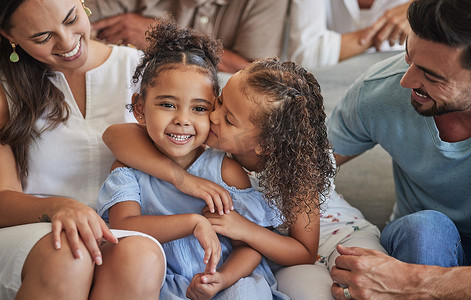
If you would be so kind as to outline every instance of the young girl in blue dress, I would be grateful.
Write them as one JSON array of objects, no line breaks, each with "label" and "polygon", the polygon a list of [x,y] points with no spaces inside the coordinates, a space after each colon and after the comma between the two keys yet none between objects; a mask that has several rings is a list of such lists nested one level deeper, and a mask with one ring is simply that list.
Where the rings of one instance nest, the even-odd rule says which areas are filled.
[{"label": "young girl in blue dress", "polygon": [[[206,205],[205,201],[180,192],[174,185],[137,170],[115,163],[114,168],[100,191],[97,209],[100,216],[109,221],[111,228],[131,229],[146,233],[158,239],[163,245],[167,260],[167,273],[165,283],[161,290],[161,298],[168,299],[246,299],[283,299],[288,298],[276,290],[276,281],[267,263],[258,252],[242,242],[217,235],[209,220],[201,214]],[[208,37],[186,29],[180,29],[173,22],[161,21],[148,34],[149,45],[143,61],[137,69],[134,77],[136,81],[142,77],[140,94],[133,94],[132,110],[137,121],[144,127],[156,148],[180,167],[190,173],[214,182],[228,191],[232,200],[231,208],[249,220],[263,227],[269,227],[281,225],[277,210],[269,208],[261,194],[252,189],[247,175],[239,165],[220,151],[206,148],[203,144],[207,139],[210,128],[209,114],[213,109],[215,99],[219,92],[216,70],[220,52],[220,44]]]},{"label": "young girl in blue dress", "polygon": [[133,124],[118,124],[110,126],[104,133],[104,141],[118,158],[130,165],[166,179],[178,186],[180,190],[206,199],[208,194],[220,213],[204,212],[217,232],[235,239],[241,239],[273,262],[279,290],[296,300],[311,299],[332,299],[330,270],[335,264],[335,259],[339,255],[336,249],[337,245],[358,246],[384,251],[379,242],[379,229],[364,218],[360,211],[348,204],[335,190],[332,181],[334,167],[325,133],[323,105],[318,86],[314,77],[302,68],[290,62],[282,62],[276,59],[267,59],[250,64],[248,68],[232,76],[225,86],[210,117],[211,121],[211,132],[205,144],[232,154],[233,159],[240,163],[249,174],[253,187],[262,191],[271,206],[279,207],[288,230],[284,234],[259,226],[235,212],[224,214],[224,205],[230,208],[230,200],[224,200],[225,194],[217,189],[212,182],[199,180],[192,175],[174,167],[154,148],[150,147],[145,133]]},{"label": "young girl in blue dress", "polygon": [[[335,172],[334,161],[326,133],[323,100],[318,82],[312,74],[293,62],[282,62],[274,57],[254,62],[247,68],[231,76],[217,100],[214,111],[210,113],[211,131],[205,143],[209,146],[226,152],[249,172],[253,187],[262,191],[269,206],[279,209],[284,224],[276,230],[260,226],[235,212],[225,213],[230,207],[230,203],[212,182],[195,179],[191,174],[174,168],[162,154],[149,147],[146,135],[133,124],[115,124],[106,130],[102,138],[118,159],[134,167],[175,184],[180,190],[205,199],[208,205],[205,215],[218,233],[236,240],[242,240],[274,263],[279,290],[287,294],[293,299],[331,299],[332,280],[329,272],[338,256],[337,245],[358,246],[384,251],[379,242],[379,229],[364,218],[360,211],[348,204],[335,190],[332,182]],[[219,213],[210,212],[211,200]],[[207,274],[203,276],[208,279],[213,275]]]}]

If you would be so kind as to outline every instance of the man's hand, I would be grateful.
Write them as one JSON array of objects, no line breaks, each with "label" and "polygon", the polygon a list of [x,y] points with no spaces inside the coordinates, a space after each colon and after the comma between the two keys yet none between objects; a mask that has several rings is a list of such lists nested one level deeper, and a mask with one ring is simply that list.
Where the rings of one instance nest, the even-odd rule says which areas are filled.
[{"label": "man's hand", "polygon": [[109,43],[118,44],[131,44],[140,49],[144,49],[146,46],[145,34],[151,24],[157,21],[154,18],[144,17],[134,13],[126,13],[100,20],[92,24],[92,29],[97,32],[96,37]]},{"label": "man's hand", "polygon": [[421,278],[416,275],[414,265],[404,263],[379,251],[354,247],[348,248],[338,244],[337,250],[341,255],[335,261],[336,264],[331,271],[331,276],[334,282],[332,286],[332,295],[337,299],[346,299],[343,292],[344,286],[348,287],[350,293],[353,299],[428,299],[424,291],[420,290],[418,282]]}]

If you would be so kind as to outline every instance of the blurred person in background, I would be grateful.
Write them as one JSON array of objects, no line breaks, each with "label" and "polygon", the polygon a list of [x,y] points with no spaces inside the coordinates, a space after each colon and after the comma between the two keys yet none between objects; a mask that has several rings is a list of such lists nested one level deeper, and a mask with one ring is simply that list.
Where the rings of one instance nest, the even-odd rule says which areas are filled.
[{"label": "blurred person in background", "polygon": [[364,52],[370,49],[378,51],[397,50],[403,50],[406,37],[411,30],[406,17],[406,12],[411,0],[360,0],[356,1],[350,0],[322,0],[318,1],[306,0],[291,0],[290,12],[288,58],[302,65],[310,70],[324,66],[337,64],[338,62]]},{"label": "blurred person in background", "polygon": [[288,0],[277,0],[275,5],[271,0],[240,0],[234,1],[224,0],[90,0],[86,3],[93,12],[91,19],[97,38],[116,44],[131,44],[142,50],[145,45],[145,33],[151,23],[155,22],[155,18],[172,16],[180,26],[193,28],[223,42],[224,52],[219,68],[221,72],[234,73],[243,68],[255,59],[281,55],[283,30],[288,6]]}]

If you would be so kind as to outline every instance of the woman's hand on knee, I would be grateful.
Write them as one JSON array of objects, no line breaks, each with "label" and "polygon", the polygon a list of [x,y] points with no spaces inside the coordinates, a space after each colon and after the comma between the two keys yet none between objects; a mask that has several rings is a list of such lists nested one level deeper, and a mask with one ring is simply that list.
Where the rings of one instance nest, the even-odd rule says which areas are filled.
[{"label": "woman's hand on knee", "polygon": [[61,248],[61,232],[65,230],[69,245],[75,258],[82,258],[83,254],[80,249],[81,240],[85,245],[89,252],[94,262],[100,266],[102,263],[102,256],[99,245],[103,239],[109,242],[117,244],[118,240],[111,232],[105,223],[93,209],[84,204],[72,199],[60,199],[61,205],[54,214],[51,219],[52,225],[52,235],[55,249]]}]

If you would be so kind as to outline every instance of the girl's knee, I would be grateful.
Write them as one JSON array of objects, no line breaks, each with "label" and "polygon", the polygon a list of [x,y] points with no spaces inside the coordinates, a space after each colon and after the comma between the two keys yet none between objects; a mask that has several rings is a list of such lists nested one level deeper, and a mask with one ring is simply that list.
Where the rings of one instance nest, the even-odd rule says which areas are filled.
[{"label": "girl's knee", "polygon": [[144,279],[151,277],[154,278],[163,278],[165,271],[166,262],[164,256],[162,248],[152,240],[148,238],[140,236],[133,236],[122,238],[117,245],[108,245],[109,249],[103,251],[104,259],[104,264],[106,259],[111,264],[113,268],[120,269],[120,272],[125,272],[125,274],[133,274]]},{"label": "girl's knee", "polygon": [[146,237],[140,236],[132,236],[130,237],[126,237],[121,239],[118,244],[113,247],[113,255],[120,258],[122,262],[128,262],[133,265],[140,264],[165,265],[164,255],[161,247],[152,240]]},{"label": "girl's knee", "polygon": [[[165,276],[165,271],[166,263],[162,248],[152,240],[148,238],[140,236],[131,236],[120,239],[117,245],[106,243],[101,247],[103,255],[103,265],[99,266],[96,270],[94,282],[93,296],[102,297],[99,295],[110,295],[110,289],[118,293],[122,296],[127,295],[132,298],[146,299],[148,295],[157,296]],[[125,290],[121,289],[125,286]]]}]

